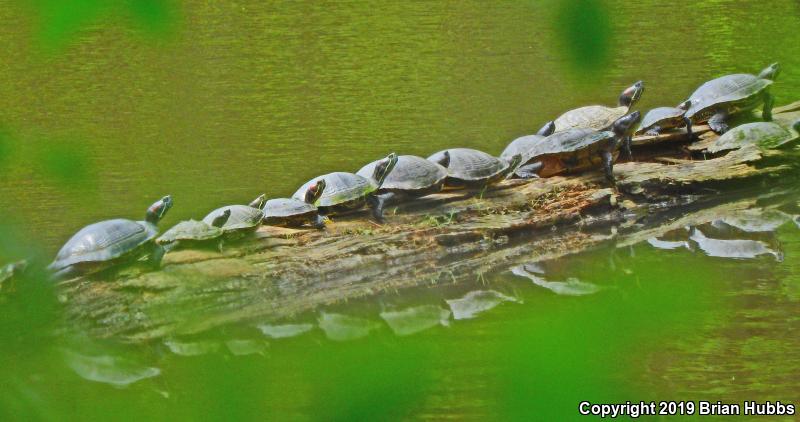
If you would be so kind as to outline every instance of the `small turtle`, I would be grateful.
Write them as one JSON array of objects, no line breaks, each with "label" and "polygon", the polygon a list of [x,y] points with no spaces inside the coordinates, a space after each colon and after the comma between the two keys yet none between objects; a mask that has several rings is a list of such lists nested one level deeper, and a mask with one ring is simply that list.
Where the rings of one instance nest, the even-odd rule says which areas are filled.
[{"label": "small turtle", "polygon": [[656,136],[662,131],[686,126],[688,137],[692,139],[692,124],[691,119],[685,117],[686,112],[691,106],[691,102],[687,100],[677,107],[660,107],[652,109],[643,117],[640,125],[636,132],[638,134],[645,134],[651,136]]},{"label": "small turtle", "polygon": [[631,135],[640,118],[640,113],[637,111],[620,118],[612,125],[612,131],[599,131],[587,128],[574,128],[553,134],[540,142],[532,149],[524,160],[525,164],[517,170],[517,174],[522,178],[539,177],[546,177],[569,171],[577,171],[602,165],[607,179],[613,183],[613,162],[621,145],[629,143]]},{"label": "small turtle", "polygon": [[319,198],[325,190],[326,184],[325,179],[320,179],[310,185],[306,191],[303,200],[292,198],[277,198],[266,201],[263,208],[264,214],[263,222],[268,225],[277,226],[282,226],[299,227],[309,223],[313,224],[316,228],[321,229],[325,227],[325,221],[324,217],[320,216],[317,208],[314,204]]},{"label": "small turtle", "polygon": [[380,222],[384,221],[383,214],[384,199],[376,194],[388,175],[393,171],[398,159],[395,153],[391,153],[377,164],[371,177],[367,178],[353,173],[341,172],[336,172],[317,177],[306,183],[295,192],[292,197],[302,201],[311,184],[320,179],[325,180],[325,189],[321,196],[315,202],[320,214],[325,215],[339,214],[360,209],[368,204],[371,208],[373,217]]},{"label": "small turtle", "polygon": [[619,98],[617,107],[610,107],[598,105],[587,106],[567,111],[555,120],[555,132],[559,132],[571,128],[588,128],[600,131],[609,130],[615,121],[627,114],[633,106],[640,98],[644,91],[643,81],[639,81],[634,84],[623,91]]},{"label": "small turtle", "polygon": [[733,74],[720,77],[704,83],[690,96],[691,106],[687,111],[685,116],[695,124],[706,122],[713,131],[721,134],[729,129],[727,122],[729,116],[754,109],[763,103],[762,119],[766,121],[771,121],[771,112],[774,100],[768,89],[780,72],[780,67],[778,63],[773,63],[756,76],[749,74]]},{"label": "small turtle", "polygon": [[208,225],[212,225],[217,217],[222,213],[229,209],[230,213],[228,220],[221,226],[223,233],[223,237],[228,240],[233,240],[242,238],[255,231],[261,224],[263,217],[263,212],[261,209],[264,204],[266,195],[262,194],[255,199],[248,205],[231,205],[219,208],[212,211],[201,220]]},{"label": "small turtle", "polygon": [[[19,260],[21,261],[12,262],[3,266],[0,266],[0,292],[8,291],[14,289],[12,279],[24,272],[28,265],[27,260]],[[10,282],[12,286],[8,286]]]},{"label": "small turtle", "polygon": [[222,246],[218,239],[224,234],[222,227],[229,218],[231,214],[231,210],[227,209],[217,215],[209,225],[202,221],[190,220],[181,222],[177,224],[156,239],[156,243],[163,246],[169,250],[179,248],[193,248],[202,247],[217,242],[218,247]]},{"label": "small turtle", "polygon": [[452,188],[482,188],[500,182],[513,172],[521,162],[522,154],[513,155],[511,161],[495,157],[478,150],[466,148],[453,148],[435,153],[426,159],[447,168],[447,177],[445,181],[445,187]]},{"label": "small turtle", "polygon": [[[389,203],[406,198],[417,198],[441,191],[447,176],[447,169],[441,165],[417,156],[409,155],[401,155],[398,159],[393,171],[386,177],[378,192],[384,203]],[[375,168],[381,161],[374,161],[361,168],[356,174],[366,178],[374,173]],[[446,161],[449,163],[449,156]]]},{"label": "small turtle", "polygon": [[148,255],[153,266],[158,266],[164,253],[163,248],[155,244],[154,240],[158,233],[157,224],[172,206],[172,198],[168,195],[148,207],[144,221],[135,221],[124,219],[114,219],[95,223],[85,227],[72,236],[60,250],[48,269],[54,272],[54,278],[59,279],[91,274],[124,262],[135,260]]},{"label": "small turtle", "polygon": [[500,158],[510,161],[513,156],[517,154],[523,155],[536,143],[555,132],[555,123],[550,121],[541,128],[536,134],[523,136],[515,139],[510,143],[501,154]]},{"label": "small turtle", "polygon": [[796,120],[790,128],[786,128],[775,122],[756,122],[744,124],[733,128],[728,131],[715,140],[707,149],[710,153],[717,153],[723,151],[742,148],[747,145],[756,145],[760,148],[765,149],[776,149],[790,142],[797,140],[800,135],[800,120]]}]

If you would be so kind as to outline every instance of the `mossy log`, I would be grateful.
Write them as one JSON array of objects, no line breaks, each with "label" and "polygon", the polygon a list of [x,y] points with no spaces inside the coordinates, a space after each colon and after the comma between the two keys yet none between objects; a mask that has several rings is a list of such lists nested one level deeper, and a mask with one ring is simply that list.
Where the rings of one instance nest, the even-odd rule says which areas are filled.
[{"label": "mossy log", "polygon": [[[754,147],[734,151],[719,157],[693,156],[685,133],[680,130],[655,137],[637,137],[634,142],[636,160],[615,165],[616,186],[609,186],[599,171],[526,181],[508,180],[483,193],[455,191],[436,194],[386,211],[388,223],[380,226],[368,220],[366,213],[338,218],[324,231],[261,227],[253,238],[224,251],[177,251],[166,255],[161,271],[147,272],[126,271],[60,283],[58,292],[68,314],[64,326],[84,330],[94,336],[136,343],[197,333],[226,324],[278,320],[334,303],[391,290],[472,280],[479,274],[506,269],[514,265],[551,259],[583,251],[610,241],[630,245],[687,223],[675,218],[675,210],[711,218],[715,214],[701,212],[710,207],[742,207],[741,196],[752,193],[757,180],[782,180],[799,165],[793,152],[763,152]],[[775,109],[775,119],[790,121],[800,115],[800,102]],[[700,142],[708,142],[716,137],[706,126],[694,128]]]}]

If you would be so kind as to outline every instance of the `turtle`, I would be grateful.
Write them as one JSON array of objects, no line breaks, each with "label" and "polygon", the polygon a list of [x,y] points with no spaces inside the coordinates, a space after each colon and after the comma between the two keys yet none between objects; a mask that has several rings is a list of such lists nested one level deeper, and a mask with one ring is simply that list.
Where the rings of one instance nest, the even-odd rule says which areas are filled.
[{"label": "turtle", "polygon": [[[393,171],[386,177],[378,192],[384,203],[389,203],[406,198],[416,198],[439,192],[443,187],[448,171],[444,166],[414,155],[400,155]],[[380,159],[364,166],[355,174],[367,178],[374,173],[375,167],[380,163]],[[444,163],[449,165],[449,155]]]},{"label": "turtle", "polygon": [[535,146],[526,157],[522,166],[515,173],[522,178],[541,177],[546,177],[569,171],[576,171],[600,165],[604,168],[606,178],[614,184],[613,167],[613,162],[622,143],[629,144],[631,134],[642,116],[637,111],[620,118],[612,125],[612,131],[599,131],[588,128],[573,128],[550,135]]},{"label": "turtle", "polygon": [[555,132],[555,123],[551,120],[541,128],[536,134],[519,137],[513,140],[503,151],[500,156],[501,159],[510,160],[516,154],[520,154],[524,155],[533,145]]},{"label": "turtle", "polygon": [[763,103],[762,120],[771,121],[771,112],[774,100],[768,89],[781,71],[779,63],[773,63],[761,71],[758,76],[747,74],[730,74],[706,82],[696,89],[689,99],[691,106],[687,111],[685,116],[691,120],[693,124],[707,122],[711,129],[719,134],[726,132],[729,128],[727,121],[729,116],[754,109]]},{"label": "turtle", "polygon": [[755,122],[740,125],[731,129],[719,137],[707,148],[708,152],[715,153],[733,149],[738,149],[748,145],[756,145],[761,148],[766,149],[776,149],[790,142],[797,140],[800,135],[800,119],[797,119],[789,129],[775,122]]},{"label": "turtle", "polygon": [[80,230],[68,240],[58,253],[55,259],[48,267],[56,280],[95,273],[121,263],[149,256],[149,263],[156,268],[160,263],[165,250],[154,242],[158,232],[157,224],[173,205],[172,197],[167,195],[150,206],[143,221],[134,221],[126,219],[111,219],[88,225]]},{"label": "turtle", "polygon": [[230,205],[218,208],[212,211],[205,216],[202,221],[208,225],[212,225],[217,217],[226,210],[230,210],[230,215],[226,222],[221,226],[224,239],[233,240],[242,238],[255,231],[260,225],[262,221],[264,213],[261,209],[265,201],[266,195],[262,194],[247,205]]},{"label": "turtle", "polygon": [[687,100],[676,107],[658,107],[651,110],[643,117],[639,127],[636,131],[636,134],[643,134],[653,136],[659,135],[661,131],[685,126],[690,139],[693,135],[691,118],[685,117],[686,112],[691,106],[691,102]]},{"label": "turtle", "polygon": [[447,168],[447,176],[444,186],[448,188],[482,188],[500,182],[515,170],[522,160],[522,154],[514,154],[510,160],[495,157],[482,151],[466,148],[452,148],[437,152],[428,157],[428,160]]},{"label": "turtle", "polygon": [[377,194],[387,176],[391,174],[398,160],[397,154],[391,153],[377,164],[371,177],[363,177],[354,173],[340,172],[329,173],[315,178],[305,183],[293,194],[292,198],[302,200],[311,185],[320,179],[325,180],[325,189],[320,197],[314,203],[322,216],[344,213],[360,209],[367,205],[371,208],[373,218],[380,223],[384,221],[383,213],[384,199]]},{"label": "turtle", "polygon": [[[13,284],[13,279],[23,273],[26,269],[28,265],[28,260],[21,260],[19,261],[12,262],[0,267],[0,292],[12,290],[14,289]],[[8,286],[10,282],[12,286]]]},{"label": "turtle", "polygon": [[217,215],[209,225],[202,221],[190,220],[184,221],[177,224],[156,239],[156,243],[163,246],[167,249],[183,248],[190,247],[202,247],[217,242],[217,246],[221,248],[221,243],[219,239],[224,233],[222,227],[229,218],[231,214],[230,209],[226,209]]},{"label": "turtle", "polygon": [[312,223],[316,228],[321,229],[325,227],[325,219],[319,213],[317,208],[314,204],[319,198],[325,190],[326,184],[325,179],[320,179],[310,185],[306,191],[302,200],[291,198],[277,198],[266,201],[262,210],[264,211],[263,223],[268,225],[297,227],[302,226],[308,223]]},{"label": "turtle", "polygon": [[629,113],[630,110],[641,97],[644,91],[644,85],[642,81],[638,81],[624,90],[619,97],[617,107],[612,107],[597,105],[586,106],[571,110],[564,113],[555,120],[555,132],[559,132],[571,128],[588,128],[600,131],[609,130],[616,120]]}]

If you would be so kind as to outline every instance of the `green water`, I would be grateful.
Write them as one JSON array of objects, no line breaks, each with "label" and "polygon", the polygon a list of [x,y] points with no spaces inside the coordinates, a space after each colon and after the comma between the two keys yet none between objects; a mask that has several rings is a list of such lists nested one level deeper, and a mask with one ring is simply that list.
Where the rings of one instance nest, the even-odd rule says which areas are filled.
[{"label": "green water", "polygon": [[[69,28],[70,21],[36,14],[32,4],[1,1],[0,7],[0,210],[6,234],[13,232],[24,246],[2,248],[2,262],[34,249],[49,258],[66,238],[85,224],[112,217],[139,218],[154,200],[169,192],[176,201],[163,226],[191,217],[197,218],[222,204],[248,201],[262,192],[283,197],[314,175],[337,170],[353,170],[391,151],[424,156],[449,146],[475,147],[497,155],[512,138],[529,133],[567,109],[591,103],[614,104],[622,88],[641,78],[647,87],[639,108],[678,104],[701,82],[723,73],[754,72],[776,60],[785,68],[773,90],[779,104],[800,99],[800,5],[790,0],[766,3],[716,0],[680,6],[656,1],[603,3],[597,25],[573,30],[569,25],[586,25],[584,17],[561,2],[186,2],[178,5],[163,32],[134,24],[126,13],[102,12],[53,41],[43,27]],[[366,338],[338,344],[317,329],[286,341],[269,340],[252,327],[230,327],[209,336],[219,351],[199,357],[179,357],[162,344],[132,349],[104,343],[92,351],[80,340],[51,339],[36,324],[4,337],[2,419],[186,417],[200,419],[349,419],[389,414],[420,418],[487,419],[526,415],[525,410],[576,417],[576,397],[610,397],[620,400],[796,400],[800,393],[798,235],[795,223],[787,222],[763,240],[786,255],[780,263],[768,255],[747,261],[708,257],[698,250],[662,251],[644,243],[631,248],[608,248],[546,264],[547,279],[563,281],[570,277],[609,288],[585,297],[562,297],[507,272],[476,276],[476,284],[413,290],[326,310],[372,320],[378,328]],[[397,337],[377,315],[383,310],[428,304],[441,307],[473,290],[495,290],[515,299],[467,320],[456,320],[407,337]],[[159,375],[119,388],[86,380],[64,362],[63,349],[130,359],[136,374],[143,367],[159,368]],[[225,343],[242,338],[259,353],[236,357]],[[584,33],[600,38],[598,44],[574,43]],[[319,314],[298,317],[316,327]],[[787,199],[789,214],[800,194]],[[38,2],[57,11],[59,2]]]}]

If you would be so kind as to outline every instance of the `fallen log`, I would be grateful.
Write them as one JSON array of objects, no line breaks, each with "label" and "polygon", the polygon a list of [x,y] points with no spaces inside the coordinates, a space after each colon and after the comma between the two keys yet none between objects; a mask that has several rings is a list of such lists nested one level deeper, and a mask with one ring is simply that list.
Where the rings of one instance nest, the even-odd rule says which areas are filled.
[{"label": "fallen log", "polygon": [[[714,214],[700,212],[710,206],[736,210],[751,203],[747,199],[731,204],[731,200],[752,194],[753,181],[775,179],[797,170],[798,163],[790,152],[763,152],[754,147],[733,151],[721,157],[694,160],[684,132],[678,131],[654,137],[635,138],[636,160],[615,165],[616,187],[609,186],[599,172],[527,181],[509,180],[484,193],[445,192],[387,210],[388,224],[376,225],[359,214],[337,218],[324,232],[262,226],[253,238],[223,252],[188,250],[168,253],[161,271],[141,273],[134,269],[63,282],[58,289],[66,310],[65,327],[81,330],[96,337],[138,342],[199,333],[225,324],[279,320],[345,300],[373,295],[381,291],[472,280],[478,275],[521,264],[557,258],[612,242],[631,244],[676,228],[670,216],[678,209],[709,217]],[[800,114],[800,102],[774,110],[776,120],[791,121]],[[701,143],[717,137],[703,125],[695,130]]]}]

